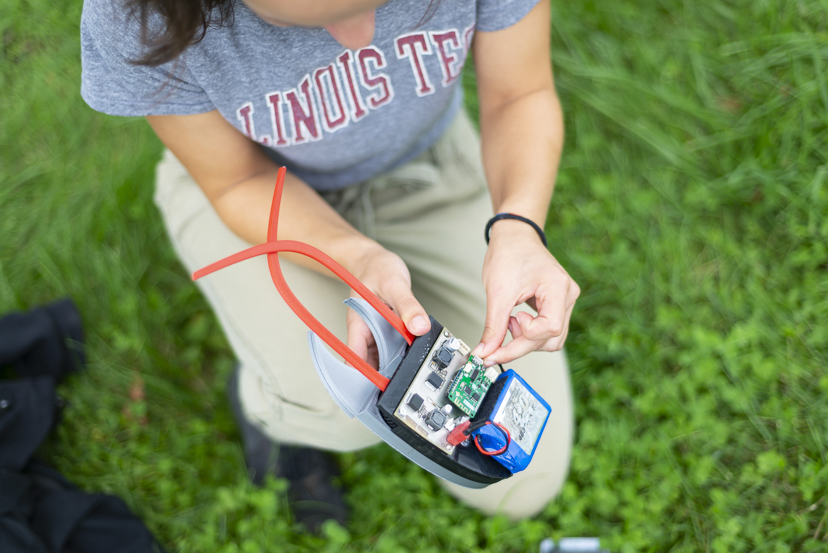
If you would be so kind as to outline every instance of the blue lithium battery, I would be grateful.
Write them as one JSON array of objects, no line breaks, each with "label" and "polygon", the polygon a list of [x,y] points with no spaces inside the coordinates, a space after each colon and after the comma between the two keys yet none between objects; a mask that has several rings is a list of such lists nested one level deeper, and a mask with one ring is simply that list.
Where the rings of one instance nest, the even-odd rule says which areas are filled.
[{"label": "blue lithium battery", "polygon": [[[487,416],[488,421],[502,425],[509,433],[510,439],[507,449],[501,454],[491,456],[514,474],[525,469],[531,461],[552,410],[547,402],[536,392],[513,370],[509,369],[499,376],[492,387],[492,391],[499,389],[499,395],[494,406]],[[502,449],[506,443],[506,435],[493,424],[487,424],[473,431],[472,435],[476,437],[481,447],[488,451],[496,451]]]}]

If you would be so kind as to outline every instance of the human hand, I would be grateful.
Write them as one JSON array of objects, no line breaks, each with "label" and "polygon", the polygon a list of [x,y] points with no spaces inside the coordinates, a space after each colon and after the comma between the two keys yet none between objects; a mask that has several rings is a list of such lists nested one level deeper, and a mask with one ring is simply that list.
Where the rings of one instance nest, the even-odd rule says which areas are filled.
[{"label": "human hand", "polygon": [[[430,331],[430,320],[424,309],[414,297],[411,290],[411,281],[410,274],[405,264],[399,256],[377,245],[362,255],[350,268],[350,272],[400,316],[407,329],[414,335],[420,336]],[[377,347],[372,333],[360,316],[353,310],[349,309],[347,316],[347,345],[359,356],[364,359],[372,366],[378,369],[379,361]],[[352,296],[357,297],[357,294],[352,292]]]},{"label": "human hand", "polygon": [[[486,366],[512,361],[532,351],[556,351],[562,349],[568,333],[570,316],[581,289],[542,244],[534,230],[523,222],[511,220],[502,220],[493,225],[483,270],[483,283],[487,298],[487,312],[484,332],[480,343],[472,352],[483,359]],[[538,313],[535,317],[523,311],[511,316],[512,307],[525,302]],[[514,340],[502,346],[508,328]]]}]

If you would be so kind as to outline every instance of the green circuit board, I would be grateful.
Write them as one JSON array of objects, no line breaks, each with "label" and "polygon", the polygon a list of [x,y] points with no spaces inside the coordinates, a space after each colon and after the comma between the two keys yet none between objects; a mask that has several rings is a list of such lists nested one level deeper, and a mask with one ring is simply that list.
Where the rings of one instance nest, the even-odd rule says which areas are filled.
[{"label": "green circuit board", "polygon": [[492,383],[487,374],[487,370],[477,358],[471,357],[463,367],[456,375],[449,388],[447,396],[449,400],[469,417],[474,417]]}]

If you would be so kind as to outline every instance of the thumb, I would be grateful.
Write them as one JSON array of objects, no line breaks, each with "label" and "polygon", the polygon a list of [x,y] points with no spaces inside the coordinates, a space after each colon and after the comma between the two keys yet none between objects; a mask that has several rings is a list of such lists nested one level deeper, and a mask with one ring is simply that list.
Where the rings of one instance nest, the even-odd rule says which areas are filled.
[{"label": "thumb", "polygon": [[411,291],[410,286],[402,279],[394,279],[386,288],[386,299],[392,308],[396,311],[403,321],[407,329],[413,334],[418,336],[422,336],[430,330],[431,326],[429,318],[425,310],[416,299]]},{"label": "thumb", "polygon": [[475,355],[484,358],[496,350],[503,342],[505,338],[509,323],[512,309],[515,306],[507,300],[503,295],[492,297],[490,294],[487,300],[487,312],[484,330],[480,344],[471,352]]}]

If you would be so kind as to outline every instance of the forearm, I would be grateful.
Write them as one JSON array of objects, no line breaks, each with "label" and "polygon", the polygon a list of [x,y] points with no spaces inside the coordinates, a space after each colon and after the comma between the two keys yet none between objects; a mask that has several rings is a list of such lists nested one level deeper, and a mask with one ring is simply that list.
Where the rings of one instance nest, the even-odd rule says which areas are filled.
[{"label": "forearm", "polygon": [[553,87],[546,88],[521,96],[510,102],[482,110],[480,117],[483,160],[495,213],[508,212],[528,217],[543,227],[554,187],[564,136],[561,107]]},{"label": "forearm", "polygon": [[[253,244],[266,242],[270,209],[278,168],[257,146],[227,123],[216,110],[203,114],[184,116],[148,116],[147,120],[161,140],[172,150],[198,184],[225,224],[240,237]],[[285,182],[279,218],[279,238],[296,240],[308,243],[327,253],[350,271],[356,273],[366,258],[382,250],[380,246],[354,229],[310,187],[289,172]],[[320,272],[327,273],[321,266],[303,256],[287,254],[288,258]]]},{"label": "forearm", "polygon": [[[240,237],[253,244],[265,242],[278,167],[251,141],[240,133],[215,110],[202,114],[179,116],[151,116],[147,119],[159,137],[184,165],[228,227]],[[346,221],[311,188],[289,172],[284,184],[279,214],[278,237],[307,243],[323,251],[337,261],[400,315],[410,332],[421,336],[430,328],[426,313],[411,293],[410,273],[401,258],[360,233]],[[371,334],[358,317],[349,315],[349,344],[365,359]],[[327,270],[304,256],[287,254],[290,259],[325,274]]]},{"label": "forearm", "polygon": [[[550,11],[548,1],[540,1],[520,22],[506,29],[476,35],[473,45],[478,82],[483,158],[495,212],[509,212],[529,218],[540,226],[544,225],[551,198],[563,143],[563,118],[555,90],[550,60]],[[481,343],[474,351],[488,364],[504,363],[536,350],[553,351],[560,349],[565,341],[570,316],[580,289],[538,238],[533,228],[521,221],[504,219],[492,227],[483,269],[483,282],[487,297],[487,316]],[[537,311],[536,317],[524,312],[511,316],[514,307],[525,302]],[[507,329],[511,332],[513,340],[502,347]]]},{"label": "forearm", "polygon": [[[520,23],[500,31],[476,34],[473,45],[475,68],[477,73],[483,159],[495,212],[510,212],[530,218],[540,226],[544,224],[551,197],[563,140],[563,121],[560,105],[555,91],[550,58],[550,9],[548,1],[540,1]],[[521,226],[498,221],[492,232],[508,227]]]},{"label": "forearm", "polygon": [[[487,318],[480,346],[475,349],[487,365],[508,362],[532,351],[555,351],[563,347],[572,310],[580,289],[545,247],[531,226],[519,221],[506,219],[498,222],[491,229],[489,246],[484,262],[483,281],[487,294]],[[481,128],[486,172],[489,180],[495,212],[509,212],[527,217],[543,227],[552,193],[563,141],[563,126],[560,106],[553,89],[518,97],[516,101],[481,114]],[[514,306],[527,302],[538,313],[534,317],[526,313],[510,314]],[[508,327],[513,339],[506,345],[501,347]]]},{"label": "forearm", "polygon": [[[279,215],[278,239],[302,241],[322,250],[352,272],[358,272],[358,266],[366,256],[376,252],[381,246],[359,232],[346,221],[310,187],[289,172],[285,180]],[[278,167],[268,162],[269,166],[247,179],[218,190],[210,199],[219,216],[232,231],[250,243],[257,244],[265,242],[272,198]],[[292,254],[282,254],[292,261],[323,273],[329,274],[321,265],[303,256]]]}]

